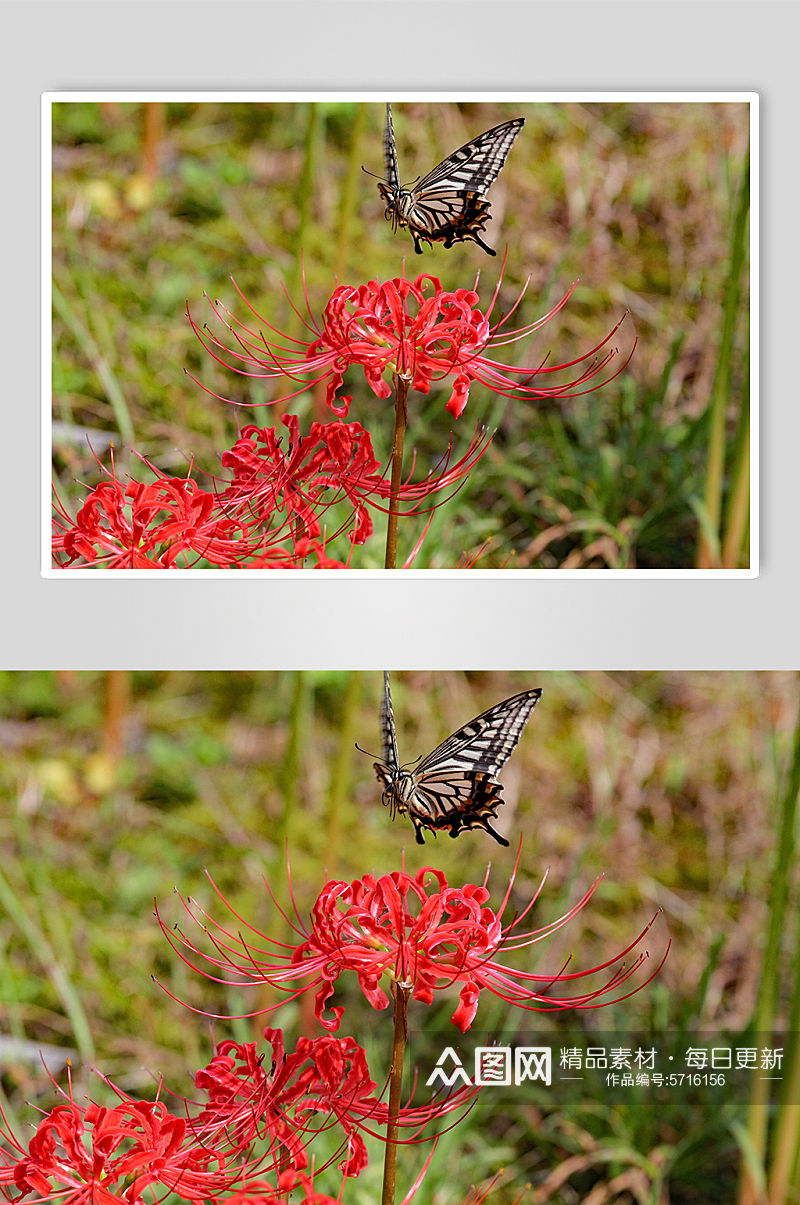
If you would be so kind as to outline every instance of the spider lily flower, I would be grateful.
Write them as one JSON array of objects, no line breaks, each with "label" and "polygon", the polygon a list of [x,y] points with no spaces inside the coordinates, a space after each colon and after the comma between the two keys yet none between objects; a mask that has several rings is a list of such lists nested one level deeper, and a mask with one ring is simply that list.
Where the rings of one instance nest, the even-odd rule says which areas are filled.
[{"label": "spider lily flower", "polygon": [[162,1102],[124,1100],[112,1109],[91,1103],[81,1106],[70,1098],[66,1104],[58,1105],[43,1117],[26,1149],[3,1127],[0,1134],[11,1149],[4,1156],[5,1167],[0,1172],[0,1183],[13,1184],[23,1197],[71,1205],[117,1205],[137,1205],[151,1198],[146,1189],[157,1189],[164,1195],[174,1191],[183,1200],[202,1203],[231,1188],[241,1176],[241,1170],[226,1171],[226,1154],[195,1142],[189,1133],[186,1118],[171,1115]]},{"label": "spider lily flower", "polygon": [[[222,1042],[210,1064],[195,1075],[196,1088],[208,1098],[200,1113],[189,1123],[196,1141],[213,1147],[221,1133],[238,1149],[247,1149],[256,1138],[268,1140],[273,1164],[302,1172],[310,1166],[306,1147],[317,1133],[335,1126],[342,1131],[345,1156],[338,1166],[344,1177],[357,1176],[369,1162],[362,1132],[385,1141],[385,1128],[389,1118],[388,1105],[377,1096],[363,1049],[352,1037],[337,1038],[327,1034],[314,1038],[299,1038],[294,1051],[285,1051],[281,1030],[265,1029],[264,1037],[273,1049],[270,1070],[255,1043]],[[428,1124],[466,1106],[476,1092],[465,1088],[448,1096],[437,1096],[423,1105],[405,1105],[392,1120],[412,1134],[400,1141],[417,1142]]]},{"label": "spider lily flower", "polygon": [[[197,1073],[194,1083],[208,1098],[201,1113],[190,1123],[197,1140],[213,1144],[216,1134],[225,1134],[244,1150],[256,1137],[269,1139],[276,1167],[289,1161],[292,1168],[300,1171],[310,1166],[306,1148],[309,1137],[337,1122],[344,1134],[347,1156],[338,1167],[344,1176],[357,1176],[368,1162],[367,1150],[358,1128],[370,1117],[378,1122],[386,1117],[386,1107],[374,1095],[376,1085],[369,1073],[365,1052],[353,1038],[300,1039],[294,1052],[285,1052],[281,1030],[265,1029],[264,1036],[273,1049],[271,1068],[268,1072],[254,1043],[222,1042],[208,1066]],[[322,1116],[322,1124],[315,1128],[313,1120]]]},{"label": "spider lily flower", "polygon": [[218,923],[191,900],[185,907],[210,937],[212,952],[198,949],[179,928],[172,930],[158,917],[165,936],[187,964],[221,983],[238,988],[266,983],[294,997],[316,988],[315,1014],[329,1032],[339,1028],[343,1007],[325,1008],[342,973],[353,972],[369,1005],[382,1011],[391,1003],[386,989],[397,983],[409,989],[414,999],[430,1005],[437,993],[459,985],[461,998],[450,1020],[465,1033],[475,1018],[481,992],[486,990],[517,1007],[539,1011],[596,1008],[628,998],[659,971],[663,958],[646,980],[627,986],[649,955],[639,948],[652,922],[620,953],[600,965],[573,972],[568,964],[544,973],[518,970],[500,960],[501,955],[542,942],[573,919],[587,904],[599,886],[600,877],[565,914],[539,929],[521,930],[520,925],[539,897],[546,874],[523,913],[503,923],[517,867],[497,911],[489,907],[488,871],[483,883],[451,888],[443,872],[427,866],[413,876],[404,870],[378,876],[368,875],[351,882],[331,881],[325,884],[306,923],[295,907],[296,921],[290,922],[301,941],[289,946],[260,933],[237,915],[235,931]]},{"label": "spider lily flower", "polygon": [[[309,539],[320,537],[319,511],[345,498],[353,510],[353,525],[347,536],[355,544],[364,544],[374,530],[370,510],[386,511],[391,488],[385,469],[374,455],[370,434],[358,423],[346,423],[338,420],[327,423],[311,422],[309,435],[301,436],[297,415],[285,415],[282,420],[289,435],[286,450],[276,428],[244,427],[234,447],[222,455],[222,466],[232,471],[232,479],[221,494],[221,503],[231,516],[270,516],[278,507],[301,523]],[[451,497],[492,440],[489,431],[476,431],[466,452],[456,463],[451,463],[452,443],[425,479],[413,483],[413,464],[394,501],[403,516],[422,512],[429,497],[450,491],[437,505]]]},{"label": "spider lily flower", "polygon": [[156,481],[147,483],[132,481],[124,484],[114,477],[91,490],[73,521],[58,502],[52,550],[58,563],[65,567],[73,564],[114,568],[173,568],[179,556],[187,551],[216,565],[231,566],[261,547],[261,537],[254,537],[247,526],[221,512],[216,495],[201,489],[192,478],[170,478],[160,475]]},{"label": "spider lily flower", "polygon": [[249,569],[295,569],[300,568],[323,569],[346,569],[350,565],[332,557],[327,553],[325,541],[303,538],[293,538],[291,546],[285,543],[272,545],[269,550],[249,559],[245,567]]},{"label": "spider lily flower", "polygon": [[[14,1191],[33,1200],[62,1201],[69,1205],[140,1205],[175,1192],[180,1199],[204,1205],[211,1200],[262,1201],[255,1193],[276,1193],[294,1185],[311,1186],[314,1175],[345,1154],[338,1166],[344,1178],[358,1176],[369,1160],[363,1133],[385,1141],[389,1108],[376,1094],[363,1048],[351,1037],[300,1038],[295,1051],[286,1051],[281,1030],[267,1029],[263,1032],[273,1054],[269,1071],[254,1043],[221,1042],[209,1063],[194,1076],[198,1100],[183,1100],[170,1112],[162,1101],[135,1101],[102,1076],[120,1101],[115,1107],[76,1103],[70,1090],[57,1089],[65,1101],[44,1115],[26,1147],[15,1137],[0,1109],[0,1197]],[[411,1133],[399,1141],[420,1142],[429,1123],[463,1108],[478,1090],[466,1087],[448,1096],[437,1095],[422,1106],[404,1105],[391,1120]],[[333,1129],[343,1136],[337,1151],[310,1172],[307,1146],[319,1133]],[[278,1188],[255,1176],[276,1176]]]},{"label": "spider lily flower", "polygon": [[[449,382],[451,391],[445,407],[456,419],[464,412],[472,383],[483,385],[495,393],[518,401],[575,397],[595,390],[619,374],[627,364],[634,349],[611,372],[604,372],[621,354],[611,343],[624,317],[601,342],[576,359],[559,365],[542,362],[534,368],[519,368],[486,354],[525,339],[539,330],[567,304],[575,285],[542,317],[517,329],[506,329],[507,322],[520,304],[527,282],[509,312],[495,322],[490,321],[502,281],[502,272],[487,310],[480,310],[476,288],[446,291],[437,277],[426,275],[336,288],[318,319],[312,311],[307,295],[305,324],[313,338],[305,342],[283,334],[257,313],[234,283],[235,288],[256,319],[258,330],[239,320],[220,301],[214,304],[215,313],[234,339],[230,347],[205,327],[199,327],[187,310],[187,316],[200,342],[221,365],[251,379],[298,381],[298,390],[272,402],[284,402],[324,382],[327,404],[336,415],[346,416],[353,397],[339,394],[348,368],[361,368],[371,391],[383,400],[393,395],[392,377],[399,375],[425,395],[436,382]],[[567,378],[559,383],[547,384],[554,373]]]},{"label": "spider lily flower", "polygon": [[[167,478],[145,461],[156,475],[156,481],[122,483],[111,469],[108,479],[92,489],[73,520],[57,498],[54,520],[53,556],[59,566],[149,569],[172,569],[184,554],[222,568],[345,568],[345,564],[327,555],[320,521],[316,514],[330,504],[317,500],[316,513],[310,500],[298,520],[297,507],[269,511],[265,504],[256,511],[244,505],[236,489],[229,498],[224,488],[213,492],[202,489],[192,478]],[[344,521],[345,529],[358,517],[352,508]]]},{"label": "spider lily flower", "polygon": [[260,517],[271,515],[278,507],[300,522],[309,538],[318,538],[322,531],[318,515],[322,496],[328,491],[332,492],[331,506],[338,492],[349,500],[355,510],[355,525],[349,536],[354,543],[363,544],[372,531],[372,524],[363,502],[380,471],[380,463],[375,459],[369,434],[357,423],[312,423],[309,435],[300,436],[298,416],[286,415],[282,420],[288,431],[288,445],[286,450],[276,428],[245,427],[233,447],[222,455],[222,466],[232,471],[232,479],[224,491],[223,503],[235,513],[241,508]]},{"label": "spider lily flower", "polygon": [[[174,568],[179,557],[188,553],[225,568],[347,568],[346,564],[328,554],[325,546],[343,532],[352,544],[363,544],[374,531],[370,511],[387,512],[391,486],[379,461],[375,458],[369,433],[359,423],[312,423],[309,435],[301,435],[297,416],[285,415],[282,421],[288,432],[280,436],[276,428],[245,427],[233,447],[222,454],[222,465],[232,473],[229,481],[217,481],[213,492],[201,489],[193,479],[162,476],[148,461],[143,462],[157,475],[154,483],[120,482],[112,468],[108,479],[89,492],[74,521],[57,500],[53,546],[55,560],[63,566],[122,568]],[[477,430],[465,454],[456,463],[451,460],[452,444],[423,481],[412,482],[413,466],[396,499],[403,515],[423,513],[448,500],[490,444],[491,434]],[[342,501],[346,508],[335,531],[323,530],[323,517]]]}]

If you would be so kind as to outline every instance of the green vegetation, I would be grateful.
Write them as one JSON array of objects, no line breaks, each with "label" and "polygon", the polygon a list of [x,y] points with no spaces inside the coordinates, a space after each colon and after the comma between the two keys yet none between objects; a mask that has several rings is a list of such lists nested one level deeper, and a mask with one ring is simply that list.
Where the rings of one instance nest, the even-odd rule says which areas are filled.
[{"label": "green vegetation", "polygon": [[[181,1009],[153,980],[193,1006],[223,1013],[276,1003],[218,987],[191,973],[170,950],[152,915],[154,898],[167,923],[187,921],[172,887],[219,914],[204,868],[242,916],[275,937],[287,932],[264,884],[287,907],[286,849],[299,910],[304,916],[326,878],[347,878],[434,865],[456,883],[482,882],[490,860],[492,901],[500,900],[513,866],[517,835],[524,843],[510,910],[522,908],[548,866],[550,875],[530,920],[535,928],[559,917],[601,871],[606,878],[589,906],[554,937],[515,956],[518,966],[543,971],[597,964],[617,953],[662,908],[646,942],[653,960],[674,943],[659,977],[624,1003],[561,1020],[532,1014],[521,1024],[548,1033],[579,1026],[588,1037],[638,1029],[690,1041],[701,1031],[723,1038],[719,1045],[785,1046],[784,1073],[797,1076],[796,1021],[799,964],[796,807],[800,765],[797,676],[786,674],[399,674],[392,677],[400,756],[411,761],[483,708],[527,686],[543,686],[544,695],[502,777],[506,794],[498,825],[513,841],[506,851],[478,832],[415,845],[411,825],[383,810],[370,760],[352,746],[378,751],[379,674],[303,673],[0,674],[0,849],[0,971],[6,1036],[34,1044],[31,1052],[2,1060],[2,1102],[18,1128],[32,1119],[27,1101],[48,1108],[55,1096],[34,1051],[43,1043],[70,1055],[76,1096],[102,1098],[106,1088],[89,1070],[97,1066],[129,1092],[151,1096],[160,1075],[169,1089],[188,1092],[190,1071],[207,1062],[213,1039],[255,1039],[265,1024],[282,1025],[289,1035],[317,1032],[311,1007],[285,1003],[261,1020],[213,1023]],[[746,1160],[774,1190],[770,1205],[798,1200],[794,1096],[748,1101],[747,1084],[717,1104],[697,1087],[652,1104],[611,1102],[601,1091],[571,1103],[531,1087],[499,1110],[483,1104],[441,1139],[418,1205],[459,1205],[471,1182],[482,1183],[504,1165],[507,1173],[491,1200],[510,1203],[529,1180],[528,1204],[616,1201],[652,1205],[731,1205]],[[347,1007],[348,1031],[367,1046],[376,1080],[386,1075],[392,1016],[371,1011],[352,982],[336,994]],[[450,1001],[409,1009],[411,1060],[452,1036]],[[378,1199],[381,1161],[377,1155],[346,1196],[348,1205]],[[477,1012],[476,1035],[504,1033],[510,1014],[489,996]],[[409,1184],[425,1160],[426,1147],[402,1149],[399,1184]]]},{"label": "green vegetation", "polygon": [[[450,389],[411,394],[406,449],[415,451],[418,480],[438,461],[454,431],[454,459],[465,451],[476,423],[498,429],[493,444],[456,498],[437,512],[414,568],[451,567],[490,541],[478,560],[479,567],[683,568],[748,564],[749,405],[747,344],[748,110],[743,104],[399,104],[394,110],[401,174],[410,181],[471,136],[520,112],[527,122],[491,195],[494,216],[486,235],[499,251],[494,261],[470,243],[415,254],[408,233],[392,234],[374,183],[359,168],[382,172],[383,106],[333,102],[312,104],[58,104],[54,111],[54,439],[56,491],[74,516],[88,485],[103,479],[91,449],[105,462],[113,440],[118,476],[148,477],[134,449],[167,474],[194,473],[206,488],[241,423],[279,424],[280,409],[259,405],[290,392],[290,383],[249,381],[224,370],[200,347],[183,313],[187,299],[196,321],[214,321],[203,292],[249,318],[230,276],[266,322],[296,338],[310,337],[293,307],[321,312],[336,283],[356,284],[424,272],[439,276],[446,290],[471,287],[479,269],[481,301],[488,306],[507,244],[508,259],[495,317],[508,310],[529,275],[529,289],[510,323],[519,327],[539,318],[580,278],[570,302],[534,339],[498,351],[523,366],[569,362],[603,340],[627,309],[620,350],[639,344],[624,374],[594,394],[533,404],[508,403],[475,385],[464,416],[453,422],[443,409]],[[365,425],[384,464],[391,448],[394,410],[371,393],[357,370],[344,383],[354,399],[349,418]],[[330,417],[321,386],[291,403],[304,422]],[[399,560],[410,553],[427,520],[422,516],[401,523]],[[384,543],[378,530],[357,565],[381,568]],[[225,406],[183,375],[186,368],[208,389],[241,405]]]}]

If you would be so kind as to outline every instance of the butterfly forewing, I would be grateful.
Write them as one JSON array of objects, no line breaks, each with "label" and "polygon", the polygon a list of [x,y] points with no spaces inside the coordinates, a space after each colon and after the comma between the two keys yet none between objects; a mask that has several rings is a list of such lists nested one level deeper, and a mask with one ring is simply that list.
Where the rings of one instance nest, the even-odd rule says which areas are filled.
[{"label": "butterfly forewing", "polygon": [[468,190],[484,195],[495,181],[524,122],[523,117],[497,125],[460,147],[435,167],[424,177],[413,191],[414,196],[425,197],[436,188],[436,192]]},{"label": "butterfly forewing", "polygon": [[419,764],[416,773],[420,775],[435,771],[442,774],[448,770],[479,770],[493,776],[497,774],[517,745],[523,729],[541,694],[541,690],[536,689],[513,696],[492,707],[452,734]]}]

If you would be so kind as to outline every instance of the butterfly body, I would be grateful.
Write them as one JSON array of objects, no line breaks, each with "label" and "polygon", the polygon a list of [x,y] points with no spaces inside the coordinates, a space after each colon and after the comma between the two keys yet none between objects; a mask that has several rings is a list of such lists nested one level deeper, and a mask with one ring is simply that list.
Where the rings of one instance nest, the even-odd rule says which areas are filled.
[{"label": "butterfly body", "polygon": [[482,828],[502,845],[509,843],[489,825],[502,801],[502,786],[495,778],[517,744],[523,729],[541,694],[539,689],[523,692],[503,701],[466,724],[410,769],[399,762],[388,677],[385,673],[381,724],[385,758],[373,766],[383,787],[382,802],[389,807],[392,820],[397,813],[409,816],[414,826],[417,843],[424,843],[423,828],[434,832],[447,831],[452,838],[467,829]]},{"label": "butterfly body", "polygon": [[497,253],[479,237],[490,217],[490,204],[485,196],[504,164],[507,156],[524,122],[523,117],[497,125],[456,150],[411,188],[403,188],[400,182],[390,105],[387,104],[384,150],[386,179],[378,184],[379,193],[386,203],[385,216],[394,229],[401,227],[410,229],[416,253],[422,253],[422,243],[442,242],[447,249],[455,242],[471,239],[492,256]]}]

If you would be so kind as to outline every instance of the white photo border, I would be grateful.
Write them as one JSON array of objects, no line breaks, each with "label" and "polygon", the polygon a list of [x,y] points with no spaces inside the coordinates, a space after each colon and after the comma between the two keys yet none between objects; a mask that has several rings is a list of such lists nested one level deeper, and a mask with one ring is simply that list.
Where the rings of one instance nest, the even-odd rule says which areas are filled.
[{"label": "white photo border", "polygon": [[[417,89],[382,91],[278,91],[106,90],[43,91],[41,105],[41,578],[63,580],[111,579],[202,580],[321,580],[385,579],[399,574],[405,580],[489,579],[494,580],[571,580],[589,582],[599,579],[756,579],[759,575],[759,94],[754,91],[639,91],[583,90],[534,92],[470,90],[425,91]],[[345,103],[421,102],[510,103],[736,103],[749,105],[751,214],[750,219],[750,530],[749,567],[738,569],[405,569],[401,570],[251,569],[178,569],[174,570],[57,568],[52,565],[52,105],[65,102],[134,103],[170,102],[187,103],[295,103],[333,100]]]}]

